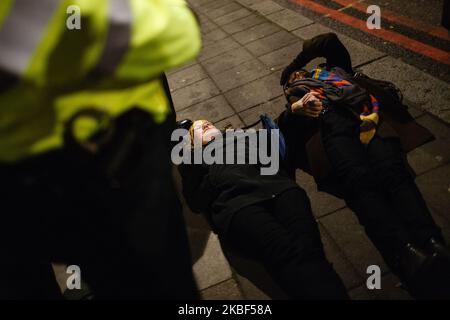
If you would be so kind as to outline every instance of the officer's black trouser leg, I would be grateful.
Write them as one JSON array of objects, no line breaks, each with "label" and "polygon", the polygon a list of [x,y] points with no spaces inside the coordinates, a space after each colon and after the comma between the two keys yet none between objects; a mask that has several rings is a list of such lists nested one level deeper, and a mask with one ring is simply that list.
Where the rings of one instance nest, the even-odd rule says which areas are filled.
[{"label": "officer's black trouser leg", "polygon": [[242,252],[248,256],[257,260],[263,265],[278,284],[292,299],[348,299],[347,294],[342,282],[330,264],[325,257],[317,224],[312,214],[308,197],[302,189],[292,189],[283,193],[275,199],[245,208],[236,213],[224,238],[233,249]]},{"label": "officer's black trouser leg", "polygon": [[[43,277],[49,278],[50,260],[80,267],[82,280],[88,284],[97,298],[117,298],[192,299],[198,296],[192,273],[189,249],[181,208],[173,186],[166,129],[153,124],[150,115],[142,111],[134,110],[117,121],[116,136],[122,138],[132,131],[134,139],[127,154],[119,166],[110,158],[111,153],[117,156],[119,141],[111,143],[111,150],[95,160],[64,151],[56,152],[17,166],[0,167],[2,204],[0,228],[0,247],[2,254],[0,265],[2,277],[9,280],[0,284],[0,298],[47,298],[55,296],[55,280],[51,277],[47,288],[43,287],[46,282]],[[25,270],[20,280],[17,270]],[[106,167],[119,169],[112,172]]]}]

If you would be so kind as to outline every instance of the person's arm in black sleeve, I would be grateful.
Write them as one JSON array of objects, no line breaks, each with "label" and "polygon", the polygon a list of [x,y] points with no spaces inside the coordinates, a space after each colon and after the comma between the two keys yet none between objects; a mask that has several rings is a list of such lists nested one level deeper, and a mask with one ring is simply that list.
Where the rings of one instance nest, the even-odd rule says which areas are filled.
[{"label": "person's arm in black sleeve", "polygon": [[318,124],[317,119],[307,117],[295,114],[288,108],[282,112],[278,118],[278,125],[285,139],[287,150],[287,160],[288,166],[304,170],[304,171],[309,172],[309,166],[306,151],[306,145],[310,138],[317,132]]},{"label": "person's arm in black sleeve", "polygon": [[326,60],[327,66],[331,68],[336,66],[341,68],[350,73],[353,73],[350,55],[348,51],[339,39],[335,33],[326,33],[305,41],[303,45],[303,49],[295,59],[283,70],[280,82],[281,86],[287,82],[290,75],[293,72],[301,69],[312,60],[319,57],[324,57]]},{"label": "person's arm in black sleeve", "polygon": [[210,181],[207,169],[201,165],[185,165],[183,164],[178,166],[178,169],[182,178],[182,192],[190,209],[196,213],[205,213],[212,201],[214,196],[214,189]]}]

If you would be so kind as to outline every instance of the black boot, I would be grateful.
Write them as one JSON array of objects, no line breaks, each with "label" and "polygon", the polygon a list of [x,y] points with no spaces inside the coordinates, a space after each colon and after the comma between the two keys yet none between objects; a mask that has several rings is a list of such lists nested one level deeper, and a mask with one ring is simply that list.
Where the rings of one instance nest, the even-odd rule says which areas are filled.
[{"label": "black boot", "polygon": [[444,260],[450,263],[450,248],[445,246],[442,241],[437,240],[439,239],[431,238],[427,244],[427,248],[431,255],[435,255]]},{"label": "black boot", "polygon": [[420,272],[427,263],[430,258],[426,253],[408,243],[402,250],[399,256],[398,268],[400,273],[400,277],[403,281],[407,283],[412,281]]},{"label": "black boot", "polygon": [[399,262],[399,275],[406,288],[413,297],[417,299],[450,299],[450,270],[449,265],[439,258],[437,254],[429,254],[407,243],[401,254]]}]

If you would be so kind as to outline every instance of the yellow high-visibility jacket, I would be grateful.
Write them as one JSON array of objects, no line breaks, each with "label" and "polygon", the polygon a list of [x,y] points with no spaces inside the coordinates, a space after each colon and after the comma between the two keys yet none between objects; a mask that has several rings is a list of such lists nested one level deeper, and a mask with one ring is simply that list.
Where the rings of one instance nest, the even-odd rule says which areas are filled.
[{"label": "yellow high-visibility jacket", "polygon": [[[199,29],[195,17],[183,0],[41,0],[37,1],[23,0],[0,0],[0,162],[14,162],[53,149],[62,147],[64,125],[72,116],[85,108],[96,108],[114,117],[136,106],[152,114],[156,122],[162,122],[170,111],[160,78],[161,74],[194,58],[199,52],[201,44]],[[95,130],[92,123],[87,122],[77,128],[77,135],[87,137]]]}]

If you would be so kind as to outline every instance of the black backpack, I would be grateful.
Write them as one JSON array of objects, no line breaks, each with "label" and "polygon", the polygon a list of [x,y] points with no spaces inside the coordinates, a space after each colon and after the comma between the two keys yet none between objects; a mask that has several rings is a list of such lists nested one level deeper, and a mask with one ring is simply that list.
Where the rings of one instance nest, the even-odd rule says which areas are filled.
[{"label": "black backpack", "polygon": [[372,78],[360,72],[356,72],[351,80],[356,84],[364,88],[379,101],[382,111],[390,115],[395,120],[403,123],[413,119],[408,111],[408,107],[403,102],[403,95],[400,89],[396,85],[391,82]]}]

